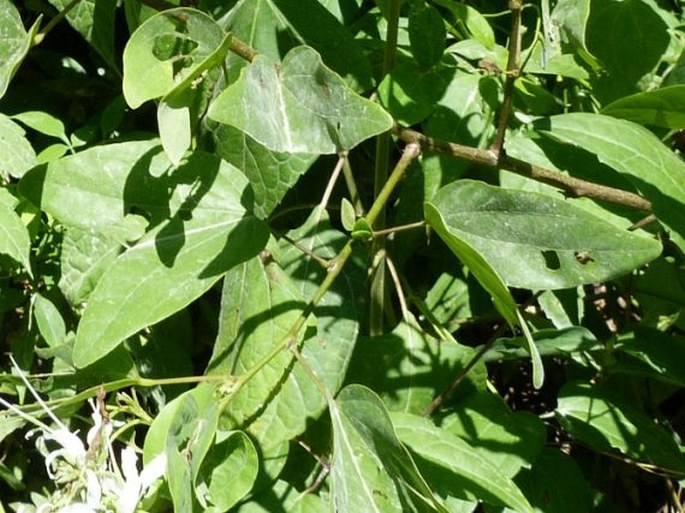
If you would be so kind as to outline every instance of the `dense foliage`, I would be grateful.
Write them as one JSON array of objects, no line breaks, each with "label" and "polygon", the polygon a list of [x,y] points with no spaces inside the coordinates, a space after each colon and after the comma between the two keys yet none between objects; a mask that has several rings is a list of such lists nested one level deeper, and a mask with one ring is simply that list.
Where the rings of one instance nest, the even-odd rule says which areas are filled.
[{"label": "dense foliage", "polygon": [[164,0],[0,0],[0,353],[0,511],[326,511],[574,512],[683,511],[685,411],[685,162],[685,41],[682,2],[661,0],[535,0],[531,3],[441,0],[192,0],[175,5]]}]

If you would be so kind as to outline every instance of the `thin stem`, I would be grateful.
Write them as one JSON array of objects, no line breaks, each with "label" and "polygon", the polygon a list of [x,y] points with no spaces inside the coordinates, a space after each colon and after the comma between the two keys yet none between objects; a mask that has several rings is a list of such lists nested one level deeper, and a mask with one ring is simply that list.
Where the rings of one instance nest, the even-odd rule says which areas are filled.
[{"label": "thin stem", "polygon": [[423,416],[430,416],[435,410],[441,406],[447,396],[449,396],[483,357],[492,347],[500,336],[504,334],[508,328],[507,323],[501,323],[489,339],[462,369],[457,374],[449,385],[433,400],[429,406],[425,408],[421,414]]},{"label": "thin stem", "polygon": [[651,202],[636,194],[620,189],[605,186],[572,177],[513,158],[505,155],[499,162],[495,154],[490,150],[483,150],[450,142],[433,139],[413,130],[397,126],[392,131],[407,143],[412,142],[420,145],[423,149],[445,154],[479,164],[485,167],[504,169],[540,182],[546,183],[562,190],[570,197],[586,197],[649,212],[652,208]]},{"label": "thin stem", "polygon": [[[224,402],[228,401],[252,378],[285,348],[296,346],[298,334],[305,324],[308,318],[342,271],[345,264],[351,255],[353,241],[351,238],[336,256],[330,260],[326,276],[308,303],[280,342],[259,362],[244,374],[239,376],[230,394],[224,398]],[[409,144],[371,208],[367,216],[368,223],[373,223],[394,189],[402,178],[412,160],[418,156],[420,147],[416,144]]]},{"label": "thin stem", "polygon": [[[385,263],[381,261],[373,274],[370,291],[370,313],[369,330],[371,336],[380,335],[383,331],[383,321],[385,308],[386,280]],[[397,45],[400,11],[400,0],[389,0],[387,6],[388,11],[387,28],[382,75],[384,76],[392,70],[395,60]],[[389,132],[384,132],[377,137],[376,145],[374,183],[374,197],[377,197],[386,182],[388,175],[391,137]],[[369,221],[375,229],[385,229],[386,220],[385,209],[381,209],[374,222]],[[385,239],[375,239],[372,248],[373,255],[385,249]]]},{"label": "thin stem", "polygon": [[284,240],[292,245],[300,251],[310,257],[322,267],[324,268],[328,268],[331,262],[327,260],[320,257],[307,248],[303,246],[293,239],[288,236],[284,234],[282,237]]},{"label": "thin stem", "polygon": [[406,319],[409,313],[400,278],[398,273],[393,263],[391,258],[386,255],[385,259],[388,269],[388,271],[394,284],[399,303],[400,303],[400,309],[402,314],[402,318]]},{"label": "thin stem", "polygon": [[423,220],[416,222],[407,224],[375,231],[373,232],[373,236],[376,237],[387,235],[418,228],[426,226],[426,222]]},{"label": "thin stem", "polygon": [[490,149],[500,160],[504,155],[504,142],[505,134],[511,111],[514,88],[514,84],[520,73],[521,37],[521,0],[509,0],[509,6],[512,16],[512,25],[509,46],[509,51],[504,90],[504,96],[502,105],[500,111],[496,135]]},{"label": "thin stem", "polygon": [[324,209],[326,208],[338,178],[343,168],[345,161],[347,157],[347,153],[343,151],[340,155],[337,161],[321,200],[320,205]]},{"label": "thin stem", "polygon": [[32,44],[35,45],[40,44],[49,32],[59,23],[63,20],[66,16],[81,0],[72,0],[53,18],[49,21],[46,25],[34,38]]},{"label": "thin stem", "polygon": [[244,59],[251,62],[257,57],[258,51],[243,41],[235,37],[232,37],[229,48],[231,51]]},{"label": "thin stem", "polygon": [[346,158],[343,165],[343,174],[350,197],[350,199],[355,209],[355,214],[359,217],[363,216],[364,210],[353,173],[348,158]]}]

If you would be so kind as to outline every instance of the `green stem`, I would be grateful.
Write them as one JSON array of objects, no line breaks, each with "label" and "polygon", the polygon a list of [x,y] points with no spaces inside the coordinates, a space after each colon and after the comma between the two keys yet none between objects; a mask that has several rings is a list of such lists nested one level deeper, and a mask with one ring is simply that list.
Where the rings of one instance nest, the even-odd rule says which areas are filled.
[{"label": "green stem", "polygon": [[[383,332],[383,319],[385,308],[386,276],[386,270],[384,261],[380,261],[373,276],[370,291],[370,336],[379,335]],[[385,48],[382,75],[388,74],[393,68],[396,56],[400,10],[400,0],[389,0],[387,7],[388,16]],[[386,132],[377,136],[375,160],[374,185],[374,197],[377,197],[386,182],[388,174],[390,150],[390,133]],[[369,221],[375,229],[384,229],[386,223],[385,208],[378,212],[375,222]],[[385,238],[375,239],[372,248],[372,253],[375,254],[385,249]]]},{"label": "green stem", "polygon": [[[298,334],[305,324],[307,319],[340,274],[345,264],[351,255],[353,241],[351,238],[338,254],[330,261],[325,278],[311,299],[280,342],[259,362],[238,378],[230,395],[225,398],[224,402],[228,401],[285,348],[296,349]],[[409,144],[372,206],[367,215],[367,219],[371,224],[375,221],[394,189],[400,181],[413,159],[418,156],[420,149],[418,144]]]},{"label": "green stem", "polygon": [[59,23],[63,20],[66,16],[81,0],[72,0],[53,18],[48,23],[34,38],[32,44],[36,45],[40,44],[49,32]]}]

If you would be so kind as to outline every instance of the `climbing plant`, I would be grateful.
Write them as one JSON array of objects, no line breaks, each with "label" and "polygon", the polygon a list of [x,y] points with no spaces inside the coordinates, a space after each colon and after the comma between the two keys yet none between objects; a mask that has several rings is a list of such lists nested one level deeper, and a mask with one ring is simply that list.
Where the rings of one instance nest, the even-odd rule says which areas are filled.
[{"label": "climbing plant", "polygon": [[162,0],[0,0],[0,395],[0,511],[341,511],[557,512],[561,511],[682,511],[685,359],[685,130],[685,45],[682,2],[648,0],[495,2],[443,0],[194,0],[177,4]]}]

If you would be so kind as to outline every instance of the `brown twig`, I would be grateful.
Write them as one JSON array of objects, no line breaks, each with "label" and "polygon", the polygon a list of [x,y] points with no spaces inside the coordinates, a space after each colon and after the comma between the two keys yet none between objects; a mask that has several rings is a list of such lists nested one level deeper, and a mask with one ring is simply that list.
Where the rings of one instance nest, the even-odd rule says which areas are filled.
[{"label": "brown twig", "polygon": [[572,177],[504,155],[500,159],[491,149],[485,150],[430,138],[419,132],[396,125],[392,130],[399,138],[408,143],[417,143],[425,150],[441,153],[488,167],[504,169],[540,182],[546,183],[562,190],[570,197],[585,197],[650,212],[652,208],[651,202],[640,196],[631,192],[602,185]]},{"label": "brown twig", "polygon": [[504,89],[504,95],[502,105],[500,110],[496,135],[490,149],[500,162],[504,158],[504,142],[505,134],[511,110],[514,88],[514,84],[520,73],[521,39],[521,15],[522,5],[520,0],[509,0],[509,6],[512,16],[512,21],[508,52],[508,59]]}]

